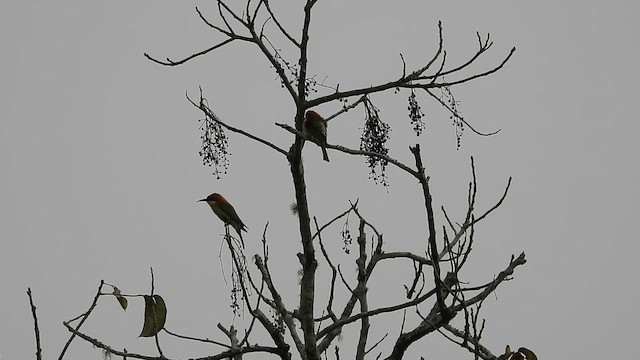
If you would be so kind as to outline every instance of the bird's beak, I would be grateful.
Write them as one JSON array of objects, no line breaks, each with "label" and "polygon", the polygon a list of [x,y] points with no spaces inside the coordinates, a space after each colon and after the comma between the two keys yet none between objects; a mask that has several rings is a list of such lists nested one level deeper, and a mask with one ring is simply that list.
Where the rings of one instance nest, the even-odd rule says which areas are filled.
[{"label": "bird's beak", "polygon": [[205,199],[198,200],[198,201],[196,202],[207,201],[206,197]]}]

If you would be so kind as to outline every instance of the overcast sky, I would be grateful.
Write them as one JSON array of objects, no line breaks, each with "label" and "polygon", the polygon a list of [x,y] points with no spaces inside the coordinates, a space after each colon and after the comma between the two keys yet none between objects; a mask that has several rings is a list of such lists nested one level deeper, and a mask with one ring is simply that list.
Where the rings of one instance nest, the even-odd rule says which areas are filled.
[{"label": "overcast sky", "polygon": [[[273,268],[290,307],[294,309],[300,244],[296,237],[296,221],[288,209],[295,196],[284,157],[242,137],[230,133],[231,167],[219,181],[198,157],[201,115],[185,98],[185,91],[195,97],[201,85],[214,111],[226,121],[288,148],[292,137],[273,123],[291,122],[295,109],[266,60],[251,45],[235,43],[177,68],[166,68],[147,61],[142,53],[177,60],[222,40],[196,17],[195,5],[215,19],[216,10],[211,1],[160,3],[156,1],[6,1],[0,2],[0,289],[0,358],[6,360],[33,358],[35,350],[32,321],[25,292],[30,285],[36,298],[45,359],[57,357],[69,334],[60,323],[86,311],[102,278],[133,295],[149,292],[149,267],[154,267],[157,290],[169,304],[168,328],[184,334],[223,340],[216,323],[231,324],[228,289],[224,285],[219,256],[222,225],[199,199],[217,190],[228,198],[249,227],[247,255],[259,252],[259,239],[268,220]],[[452,89],[468,122],[481,131],[502,130],[495,137],[479,137],[466,130],[458,151],[449,118],[434,100],[417,93],[428,122],[425,134],[416,138],[407,122],[407,92],[371,97],[391,126],[391,156],[412,164],[408,146],[420,142],[438,209],[443,204],[456,221],[463,220],[471,154],[475,157],[479,183],[478,208],[488,208],[499,198],[510,175],[514,178],[506,203],[477,228],[474,259],[468,266],[465,279],[481,285],[507,266],[510,256],[525,251],[528,261],[482,307],[488,320],[484,344],[497,354],[507,344],[532,348],[540,359],[599,359],[623,357],[632,349],[640,316],[635,306],[639,293],[635,257],[640,249],[635,228],[640,198],[640,152],[637,109],[639,70],[637,4],[626,1],[517,1],[387,2],[320,0],[315,9],[310,38],[310,72],[342,90],[394,80],[402,73],[401,52],[410,70],[422,66],[437,48],[437,20],[442,20],[449,65],[463,63],[477,48],[476,31],[490,34],[495,44],[470,71],[479,72],[496,65],[516,46],[514,58],[497,74]],[[305,162],[311,211],[322,223],[348,207],[348,200],[360,199],[361,211],[385,236],[386,249],[422,251],[426,230],[416,181],[389,167],[390,191],[370,181],[364,159],[330,151],[331,163],[322,163],[319,148],[306,146]],[[150,340],[136,338],[142,326],[142,304],[134,299],[126,314],[105,297],[84,330],[116,348],[154,353]],[[330,123],[329,142],[357,148],[364,115],[361,107]],[[411,355],[463,360],[473,357],[436,334],[411,348]],[[403,291],[391,268],[370,285],[374,303],[385,304],[383,294]],[[166,339],[168,357],[207,356],[219,349]],[[288,7],[272,2],[286,26],[298,35],[302,18],[301,1],[286,1]],[[339,224],[324,236],[337,260],[350,270],[354,257],[340,252]],[[73,344],[67,359],[100,359],[100,352],[79,341]],[[389,349],[400,327],[374,319],[375,334],[391,333],[383,348]],[[340,103],[318,108],[325,115],[339,110]],[[292,55],[284,40],[273,36],[275,45]],[[355,339],[345,334],[342,344],[346,349]],[[223,266],[228,266],[228,255],[222,252]]]}]

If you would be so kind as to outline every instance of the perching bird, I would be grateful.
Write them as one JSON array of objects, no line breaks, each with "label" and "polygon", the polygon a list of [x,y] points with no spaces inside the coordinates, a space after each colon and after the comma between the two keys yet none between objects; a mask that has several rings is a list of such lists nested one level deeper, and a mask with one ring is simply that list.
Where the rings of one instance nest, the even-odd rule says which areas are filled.
[{"label": "perching bird", "polygon": [[241,243],[244,249],[244,242],[242,236],[241,231],[248,231],[246,226],[239,217],[231,204],[221,195],[217,193],[213,193],[206,198],[197,201],[206,201],[213,211],[225,224],[225,226],[231,225],[236,231],[240,237]]},{"label": "perching bird", "polygon": [[321,116],[313,110],[306,111],[304,122],[304,134],[310,138],[318,142],[321,148],[323,155],[323,160],[329,162],[329,159],[326,148],[327,140],[327,121]]}]

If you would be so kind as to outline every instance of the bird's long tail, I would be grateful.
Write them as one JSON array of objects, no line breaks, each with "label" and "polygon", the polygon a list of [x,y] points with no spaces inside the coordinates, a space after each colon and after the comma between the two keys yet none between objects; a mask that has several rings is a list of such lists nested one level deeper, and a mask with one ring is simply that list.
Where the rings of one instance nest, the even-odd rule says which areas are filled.
[{"label": "bird's long tail", "polygon": [[323,160],[327,162],[329,162],[330,161],[328,155],[326,148],[326,146],[322,145],[321,144],[321,148],[323,155]]}]

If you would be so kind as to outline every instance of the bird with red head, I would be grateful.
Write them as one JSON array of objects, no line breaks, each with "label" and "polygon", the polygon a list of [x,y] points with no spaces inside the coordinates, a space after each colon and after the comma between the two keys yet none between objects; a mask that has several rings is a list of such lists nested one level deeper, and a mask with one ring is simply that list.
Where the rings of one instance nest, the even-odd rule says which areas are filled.
[{"label": "bird with red head", "polygon": [[213,193],[204,199],[198,200],[206,202],[217,216],[224,222],[225,226],[232,226],[238,234],[240,238],[243,249],[245,247],[241,231],[246,231],[247,227],[238,216],[233,206],[221,195],[217,193]]},{"label": "bird with red head", "polygon": [[303,128],[305,136],[306,136],[318,143],[321,148],[323,155],[323,160],[329,162],[329,159],[326,147],[327,143],[327,120],[326,120],[316,112],[312,110],[308,110],[305,115],[304,124],[304,128]]}]

